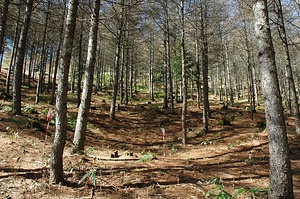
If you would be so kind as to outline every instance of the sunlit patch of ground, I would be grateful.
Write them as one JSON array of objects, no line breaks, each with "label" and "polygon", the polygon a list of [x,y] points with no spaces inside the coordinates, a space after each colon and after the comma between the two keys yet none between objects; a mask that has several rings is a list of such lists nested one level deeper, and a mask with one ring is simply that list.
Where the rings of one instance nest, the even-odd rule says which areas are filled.
[{"label": "sunlit patch of ground", "polygon": [[[254,115],[254,120],[250,120],[250,115],[246,103],[238,103],[226,109],[221,109],[222,105],[212,101],[212,117],[209,121],[210,133],[202,134],[202,111],[197,109],[194,102],[190,102],[188,117],[188,143],[185,147],[181,145],[181,114],[180,104],[176,104],[175,114],[170,114],[169,110],[163,109],[160,102],[133,102],[117,111],[115,122],[109,119],[109,101],[102,94],[93,96],[91,115],[89,122],[85,156],[69,155],[73,137],[72,118],[70,122],[64,157],[65,184],[55,185],[49,184],[49,167],[48,160],[52,144],[54,132],[54,123],[49,127],[50,135],[45,143],[45,132],[31,128],[28,124],[32,120],[37,120],[46,128],[45,113],[50,106],[46,104],[40,105],[35,105],[29,96],[34,95],[34,91],[24,91],[26,96],[22,106],[30,105],[38,113],[27,113],[22,116],[12,116],[6,109],[10,106],[10,102],[0,100],[0,198],[80,198],[122,198],[204,198],[209,195],[229,194],[233,196],[239,192],[243,192],[238,198],[246,198],[257,193],[257,198],[266,198],[265,190],[268,186],[268,148],[267,133],[257,128],[257,122],[264,120],[263,110],[259,109]],[[299,170],[300,166],[299,153],[300,148],[299,139],[293,135],[294,131],[294,125],[293,118],[287,118],[292,164],[294,175],[294,186],[295,198],[300,198],[300,177]],[[69,110],[75,119],[77,110],[75,105],[69,105]],[[232,125],[226,126],[220,125],[221,119],[228,119]],[[166,135],[163,143],[161,127],[165,129]],[[117,151],[118,158],[111,158]],[[86,173],[86,179],[82,179]]]}]

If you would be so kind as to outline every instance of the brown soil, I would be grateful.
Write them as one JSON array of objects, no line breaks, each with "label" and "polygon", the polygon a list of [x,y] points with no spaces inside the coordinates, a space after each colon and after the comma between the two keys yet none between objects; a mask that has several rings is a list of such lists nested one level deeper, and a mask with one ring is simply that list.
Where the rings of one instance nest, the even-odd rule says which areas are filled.
[{"label": "brown soil", "polygon": [[[268,147],[267,132],[256,127],[258,122],[264,121],[264,115],[261,107],[254,115],[254,120],[250,120],[250,115],[246,108],[246,102],[238,102],[227,109],[221,109],[222,105],[211,99],[212,117],[209,121],[210,133],[203,135],[202,130],[202,111],[196,108],[195,102],[189,100],[188,123],[188,145],[181,146],[181,125],[180,104],[176,104],[175,114],[170,114],[168,109],[161,109],[161,101],[148,104],[146,100],[135,101],[125,107],[121,106],[117,112],[115,121],[111,121],[109,117],[109,101],[106,94],[93,95],[91,114],[89,121],[85,155],[73,155],[69,153],[73,138],[74,126],[77,110],[74,100],[68,105],[70,128],[64,154],[64,168],[66,183],[58,185],[49,184],[49,167],[48,158],[50,153],[55,130],[55,124],[51,123],[49,129],[50,134],[45,143],[46,114],[51,105],[47,105],[48,94],[43,94],[39,105],[34,104],[34,89],[27,89],[23,88],[23,116],[13,116],[9,111],[12,102],[0,99],[0,198],[150,198],[203,198],[211,192],[211,198],[227,198],[226,193],[231,194],[233,198],[238,191],[245,191],[236,198],[267,198],[266,191],[268,184]],[[294,172],[294,188],[295,198],[300,198],[300,176],[299,172],[300,164],[300,149],[299,138],[295,137],[293,118],[287,116],[289,142],[291,150],[292,167]],[[42,124],[41,132],[32,127],[32,120]],[[230,120],[231,126],[219,125],[222,119]],[[166,131],[165,143],[162,140],[162,125]],[[4,87],[3,74],[1,74],[1,88]],[[114,158],[110,156],[117,151],[119,156]],[[86,174],[92,174],[83,181],[82,177]],[[144,94],[140,93],[138,97],[142,98]],[[76,97],[70,94],[70,98]]]}]

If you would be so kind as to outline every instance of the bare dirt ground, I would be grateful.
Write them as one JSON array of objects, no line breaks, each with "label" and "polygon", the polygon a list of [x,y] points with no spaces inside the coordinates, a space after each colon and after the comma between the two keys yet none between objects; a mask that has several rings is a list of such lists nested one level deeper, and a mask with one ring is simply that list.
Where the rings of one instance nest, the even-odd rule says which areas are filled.
[{"label": "bare dirt ground", "polygon": [[[188,136],[188,143],[185,147],[181,145],[181,125],[180,104],[176,104],[175,114],[169,114],[170,110],[161,109],[160,101],[149,104],[144,100],[135,100],[125,107],[121,106],[117,112],[115,121],[111,121],[109,117],[109,102],[105,93],[93,95],[91,114],[89,121],[85,155],[70,155],[70,148],[72,144],[74,127],[77,110],[74,102],[75,96],[70,94],[70,104],[68,104],[68,118],[69,130],[64,155],[64,168],[66,183],[57,185],[49,184],[49,165],[48,160],[52,145],[55,129],[55,124],[51,123],[49,129],[50,135],[45,142],[46,115],[51,106],[47,104],[48,94],[43,94],[41,98],[43,102],[38,105],[34,104],[34,89],[23,88],[23,116],[13,116],[10,112],[11,102],[0,99],[0,198],[129,198],[267,198],[268,178],[268,147],[267,132],[257,127],[258,122],[265,121],[262,107],[254,115],[254,120],[250,120],[250,115],[245,101],[238,102],[224,110],[219,102],[211,100],[212,117],[209,121],[210,133],[203,135],[202,130],[202,111],[196,108],[195,102],[189,101],[188,122],[189,129]],[[291,158],[294,175],[294,188],[295,198],[300,198],[300,148],[299,139],[294,134],[293,117],[287,117],[289,144],[291,151]],[[219,123],[223,119],[230,121],[231,125],[223,125]],[[165,143],[162,139],[162,126],[166,131]],[[1,89],[5,86],[1,75]],[[111,157],[118,151],[118,157]],[[35,125],[36,122],[42,126]]]}]

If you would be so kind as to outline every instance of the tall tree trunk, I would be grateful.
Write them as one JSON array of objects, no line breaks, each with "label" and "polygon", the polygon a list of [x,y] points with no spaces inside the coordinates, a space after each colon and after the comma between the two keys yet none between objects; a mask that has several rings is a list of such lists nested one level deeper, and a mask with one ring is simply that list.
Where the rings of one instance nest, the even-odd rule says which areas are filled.
[{"label": "tall tree trunk", "polygon": [[293,106],[295,118],[295,122],[296,130],[297,134],[300,135],[300,114],[299,109],[298,98],[296,90],[295,83],[292,70],[289,50],[287,37],[285,27],[284,19],[282,9],[281,0],[276,0],[278,1],[275,1],[277,5],[277,12],[279,23],[277,23],[278,25],[279,34],[282,41],[283,46],[285,55],[285,65],[286,73],[285,73],[287,81],[287,85],[289,92],[290,90],[291,99]]},{"label": "tall tree trunk", "polygon": [[[123,102],[124,96],[124,75],[125,61],[126,57],[125,48],[126,48],[125,43],[122,46],[122,56],[121,54],[122,60],[120,66],[121,67],[120,70],[119,89],[120,104],[124,103]],[[124,40],[127,40],[126,39],[126,35],[125,38]],[[124,42],[126,41],[124,41],[122,41]]]},{"label": "tall tree trunk", "polygon": [[35,51],[36,50],[35,47],[34,43],[36,42],[32,42],[30,53],[29,68],[27,80],[27,84],[30,88],[31,84],[31,74],[34,69],[33,64],[34,58],[36,54]]},{"label": "tall tree trunk", "polygon": [[129,31],[127,30],[129,29],[128,22],[127,23],[126,27],[127,25],[126,40],[126,52],[125,60],[126,58],[125,65],[125,73],[124,71],[125,77],[125,87],[124,92],[125,90],[124,96],[125,100],[124,98],[124,104],[127,105],[128,105],[129,96],[128,94],[129,74],[129,66],[132,64],[130,64],[132,59],[132,55],[130,47],[129,35]]},{"label": "tall tree trunk", "polygon": [[56,54],[54,69],[53,79],[52,84],[51,96],[49,105],[54,105],[55,98],[56,84],[57,74],[59,63],[61,47],[63,40],[64,24],[65,18],[66,6],[66,2],[64,2],[64,6],[62,18],[62,21],[60,29],[60,36],[58,44],[58,46]]},{"label": "tall tree trunk", "polygon": [[12,111],[14,115],[20,115],[21,113],[21,93],[22,77],[23,67],[26,49],[27,36],[28,34],[30,24],[31,14],[32,14],[33,0],[27,0],[26,3],[26,11],[24,19],[23,27],[20,36],[20,42],[18,46],[18,54],[16,58],[16,63],[14,69],[13,91],[13,102]]},{"label": "tall tree trunk", "polygon": [[207,21],[206,23],[207,17],[207,13],[206,0],[202,3],[205,5],[201,5],[201,30],[202,48],[202,65],[203,85],[203,131],[204,133],[208,133],[208,119],[210,116],[209,100],[208,81],[208,44],[206,31],[207,25]]},{"label": "tall tree trunk", "polygon": [[17,47],[19,43],[19,27],[20,23],[21,9],[21,5],[20,0],[19,0],[18,5],[18,12],[16,25],[15,30],[15,34],[14,41],[12,49],[10,64],[7,72],[6,85],[6,93],[10,93],[10,82],[11,74],[15,60],[17,53]]},{"label": "tall tree trunk", "polygon": [[[8,10],[10,2],[10,0],[4,0],[4,4],[3,6],[1,19],[0,34],[0,51],[1,57],[3,57],[4,48],[3,43],[5,35],[7,19],[8,14]],[[2,63],[2,59],[0,61],[0,71],[1,73]]]},{"label": "tall tree trunk", "polygon": [[58,85],[56,101],[56,129],[55,133],[54,142],[52,148],[50,160],[50,182],[55,183],[59,183],[64,181],[63,172],[63,153],[65,145],[67,126],[67,102],[68,80],[69,70],[72,52],[73,43],[76,24],[76,17],[78,5],[78,0],[69,0],[68,6],[68,12],[65,31],[64,40],[62,50],[62,55],[60,65],[58,71]]},{"label": "tall tree trunk", "polygon": [[113,91],[111,104],[110,111],[110,117],[113,121],[115,118],[115,113],[117,96],[118,92],[119,82],[119,77],[121,60],[122,46],[124,29],[124,25],[125,21],[124,22],[125,15],[124,17],[125,7],[125,0],[122,0],[121,4],[122,6],[122,11],[120,15],[120,22],[119,29],[117,35],[117,36],[116,55],[114,69],[114,78]]},{"label": "tall tree trunk", "polygon": [[48,0],[47,5],[47,7],[45,23],[44,27],[43,38],[42,46],[41,61],[39,70],[39,74],[37,86],[36,91],[36,98],[35,103],[38,104],[39,102],[39,97],[41,90],[42,92],[43,75],[45,71],[46,59],[46,46],[45,48],[46,43],[47,33],[48,23],[50,8],[50,3]]},{"label": "tall tree trunk", "polygon": [[171,46],[170,41],[170,37],[169,28],[168,31],[168,43],[167,41],[168,45],[167,44],[168,48],[168,76],[169,86],[169,90],[170,104],[171,102],[170,106],[171,110],[170,111],[172,115],[174,112],[174,105],[173,88],[173,76],[171,62],[171,56],[170,47],[171,49],[170,44]]},{"label": "tall tree trunk", "polygon": [[187,128],[186,124],[187,106],[187,79],[186,74],[185,47],[185,27],[184,4],[184,0],[181,0],[181,58],[182,64],[181,62],[182,68],[182,89],[183,93],[182,98],[183,96],[182,109],[182,117],[181,115],[182,121],[182,144],[185,145],[187,144]]},{"label": "tall tree trunk", "polygon": [[[164,70],[163,74],[164,80],[164,108],[168,109],[168,56],[167,51],[168,53],[167,46],[168,46],[167,39],[167,31],[164,31],[164,53],[163,51],[164,55],[163,54],[164,65],[163,70]],[[166,29],[166,24],[164,28]]]},{"label": "tall tree trunk", "polygon": [[81,24],[81,29],[79,41],[79,45],[78,52],[79,50],[78,57],[78,72],[77,85],[76,89],[77,87],[77,107],[81,106],[80,105],[82,89],[81,90],[82,75],[83,71],[82,60],[82,48],[83,32],[83,21]]},{"label": "tall tree trunk", "polygon": [[169,86],[169,94],[171,110],[170,110],[172,115],[174,112],[174,105],[173,88],[173,77],[172,73],[171,58],[171,44],[170,33],[169,16],[168,6],[166,6],[166,30],[167,48],[166,50],[167,56],[166,55],[167,61],[167,70],[168,68],[166,75],[168,76]]},{"label": "tall tree trunk", "polygon": [[[195,46],[196,50],[195,49],[196,53],[196,76],[197,92],[197,106],[200,110],[202,101],[201,82],[200,75],[201,75],[200,68],[200,61],[199,44],[199,40],[200,39],[196,38],[196,48]],[[198,37],[197,34],[196,37]]]},{"label": "tall tree trunk", "polygon": [[250,107],[250,112],[251,118],[253,121],[254,113],[256,110],[255,95],[254,84],[253,67],[251,61],[251,54],[249,41],[248,37],[248,33],[246,23],[247,22],[243,21],[243,27],[245,39],[246,48],[247,56],[247,65],[248,83],[248,87],[249,91],[248,92]]},{"label": "tall tree trunk", "polygon": [[50,91],[50,88],[52,84],[51,81],[51,76],[53,69],[53,47],[51,47],[49,58],[49,66],[48,71],[48,75],[47,79],[48,77],[47,88],[47,92],[49,95]]},{"label": "tall tree trunk", "polygon": [[78,113],[75,132],[72,150],[73,153],[80,153],[84,152],[84,148],[86,137],[86,129],[89,113],[91,98],[93,83],[94,74],[94,70],[96,62],[97,40],[98,25],[99,17],[100,4],[100,0],[94,0],[94,9],[92,13],[91,12],[91,17],[89,39],[88,49],[87,60],[85,71],[85,76],[81,101],[79,108]]},{"label": "tall tree trunk", "polygon": [[[74,64],[73,63],[70,67],[70,89],[72,94],[76,93],[75,92],[75,87],[76,71],[76,65]],[[74,63],[76,58],[75,54],[74,56],[73,54],[71,60],[72,60],[74,61],[70,61]]]},{"label": "tall tree trunk", "polygon": [[269,145],[270,158],[269,162],[270,166],[270,181],[268,198],[271,199],[285,198],[292,199],[294,198],[293,191],[293,186],[291,166],[289,155],[288,142],[284,116],[278,80],[278,78],[275,60],[275,55],[273,47],[268,15],[267,0],[257,0],[254,4],[253,8],[255,33],[258,40],[259,53],[258,56],[261,68],[260,69],[261,74],[262,88],[264,99]]},{"label": "tall tree trunk", "polygon": [[232,82],[231,67],[230,68],[231,63],[230,62],[228,42],[225,39],[225,52],[226,66],[227,78],[228,82],[229,98],[230,103],[232,106],[234,102],[233,97],[233,91],[232,86],[233,88]]},{"label": "tall tree trunk", "polygon": [[149,49],[149,99],[152,101],[154,101],[154,94],[153,77],[154,60],[154,33],[152,30],[150,34]]},{"label": "tall tree trunk", "polygon": [[54,69],[53,76],[52,84],[51,95],[49,104],[52,105],[54,105],[55,96],[56,84],[57,73],[59,62],[60,53],[61,45],[61,38],[58,45],[58,48],[56,54]]}]

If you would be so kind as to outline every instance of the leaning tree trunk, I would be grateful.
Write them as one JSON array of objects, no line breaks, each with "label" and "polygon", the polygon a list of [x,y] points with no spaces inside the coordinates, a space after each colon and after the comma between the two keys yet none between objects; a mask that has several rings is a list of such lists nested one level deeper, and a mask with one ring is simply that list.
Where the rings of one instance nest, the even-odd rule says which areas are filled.
[{"label": "leaning tree trunk", "polygon": [[21,93],[22,77],[23,67],[26,49],[27,36],[28,34],[30,24],[31,14],[32,14],[33,0],[27,0],[26,3],[26,12],[25,14],[23,28],[20,35],[20,42],[18,48],[18,54],[16,58],[16,63],[14,69],[13,91],[13,102],[12,111],[14,115],[20,115],[21,113]]},{"label": "leaning tree trunk", "polygon": [[56,129],[55,133],[54,142],[52,148],[50,160],[50,182],[57,184],[64,181],[63,172],[63,152],[65,145],[67,126],[67,103],[68,79],[70,63],[71,59],[74,35],[76,24],[76,17],[78,5],[78,0],[69,0],[68,14],[67,16],[65,32],[63,45],[62,50],[62,55],[60,64],[58,72],[58,85],[56,101]]},{"label": "leaning tree trunk", "polygon": [[86,129],[89,113],[91,98],[93,83],[94,74],[94,70],[96,62],[97,40],[98,24],[99,18],[100,0],[95,0],[94,10],[91,16],[89,39],[88,49],[87,60],[85,71],[85,76],[81,101],[79,108],[78,113],[75,132],[72,150],[73,153],[84,153],[84,148],[86,137]]},{"label": "leaning tree trunk", "polygon": [[287,135],[284,115],[278,80],[278,76],[276,71],[275,56],[270,29],[267,6],[267,0],[257,0],[253,7],[255,25],[255,33],[258,40],[260,68],[261,74],[263,96],[264,96],[265,111],[267,126],[269,145],[270,161],[269,159],[270,169],[270,181],[268,199],[274,199],[284,198],[292,199],[294,198],[293,191],[293,187],[291,165],[289,154]]}]

